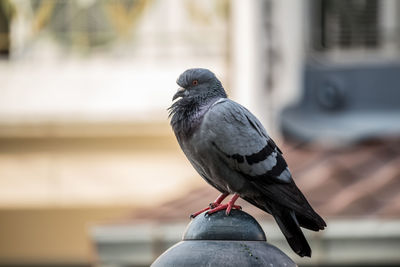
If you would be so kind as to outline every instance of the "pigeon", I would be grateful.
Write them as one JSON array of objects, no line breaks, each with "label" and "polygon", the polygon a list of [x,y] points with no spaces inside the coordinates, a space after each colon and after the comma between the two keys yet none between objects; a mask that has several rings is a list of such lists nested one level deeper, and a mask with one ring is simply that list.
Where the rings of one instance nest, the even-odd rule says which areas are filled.
[{"label": "pigeon", "polygon": [[[180,146],[189,161],[202,178],[209,184],[221,192],[218,198],[206,208],[191,215],[194,217],[204,212],[209,215],[223,209],[228,216],[232,209],[242,209],[234,203],[239,197],[272,215],[293,251],[302,257],[306,256],[311,257],[311,249],[300,227],[315,231],[323,230],[326,226],[325,222],[313,209],[295,183],[280,149],[269,136],[259,120],[247,109],[234,101],[229,99],[220,81],[210,70],[201,68],[193,68],[185,71],[177,78],[177,83],[180,87],[172,99],[173,103],[169,108],[170,123]],[[229,194],[233,194],[232,200],[225,204],[221,203]]]}]

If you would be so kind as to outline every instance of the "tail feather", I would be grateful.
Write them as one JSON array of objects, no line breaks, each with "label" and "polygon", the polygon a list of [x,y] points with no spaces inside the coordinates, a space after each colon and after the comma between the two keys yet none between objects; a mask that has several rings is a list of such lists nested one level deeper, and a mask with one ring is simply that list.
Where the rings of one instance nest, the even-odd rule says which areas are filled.
[{"label": "tail feather", "polygon": [[311,219],[309,216],[305,216],[301,214],[297,213],[295,213],[295,217],[296,217],[298,222],[301,227],[314,231],[317,231],[322,230],[326,227],[326,223],[325,222],[318,214],[314,212],[313,216]]},{"label": "tail feather", "polygon": [[250,203],[267,212],[273,216],[284,235],[291,248],[300,256],[302,257],[306,256],[311,257],[311,249],[300,227],[315,231],[323,230],[326,226],[325,222],[311,207],[308,202],[304,202],[309,205],[304,205],[304,209],[300,212],[277,204],[271,201],[266,201],[266,198],[262,197],[258,198],[249,198],[244,196],[243,198]]},{"label": "tail feather", "polygon": [[274,217],[278,225],[285,237],[290,246],[296,254],[302,257],[306,256],[311,257],[311,249],[303,233],[300,228],[299,224],[293,211],[284,210],[278,214],[273,214]]}]

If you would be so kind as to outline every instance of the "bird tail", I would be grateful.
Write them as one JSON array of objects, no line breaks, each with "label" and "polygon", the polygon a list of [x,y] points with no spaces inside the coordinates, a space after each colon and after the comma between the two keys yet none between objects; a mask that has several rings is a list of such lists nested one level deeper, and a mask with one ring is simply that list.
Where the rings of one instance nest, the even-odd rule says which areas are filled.
[{"label": "bird tail", "polygon": [[273,215],[278,225],[285,237],[290,246],[296,254],[302,257],[306,256],[311,257],[311,249],[303,233],[300,228],[299,223],[296,218],[296,216],[294,212],[287,209],[284,209]]},{"label": "bird tail", "polygon": [[315,231],[323,230],[326,226],[325,221],[313,210],[304,197],[303,206],[295,210],[296,205],[293,205],[294,208],[285,207],[277,204],[272,201],[265,201],[265,197],[253,198],[243,197],[246,201],[269,213],[273,216],[293,251],[302,257],[306,256],[311,257],[311,249],[300,227],[303,227]]},{"label": "bird tail", "polygon": [[306,215],[297,212],[296,211],[295,216],[300,226],[307,229],[314,231],[316,231],[323,230],[326,226],[326,224],[324,220],[310,207],[312,211],[308,213],[311,213]]}]

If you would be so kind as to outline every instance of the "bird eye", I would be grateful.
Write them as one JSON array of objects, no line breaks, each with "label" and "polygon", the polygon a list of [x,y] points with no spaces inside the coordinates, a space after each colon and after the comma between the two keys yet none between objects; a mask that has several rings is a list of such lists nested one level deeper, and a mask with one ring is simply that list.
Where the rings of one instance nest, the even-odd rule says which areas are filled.
[{"label": "bird eye", "polygon": [[193,87],[194,86],[198,85],[198,80],[193,80],[192,83]]}]

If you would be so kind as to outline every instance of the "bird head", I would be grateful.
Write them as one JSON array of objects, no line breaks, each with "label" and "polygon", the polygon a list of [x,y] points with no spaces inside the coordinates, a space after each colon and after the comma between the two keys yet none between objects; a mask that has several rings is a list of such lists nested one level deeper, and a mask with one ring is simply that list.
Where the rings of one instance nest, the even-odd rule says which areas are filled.
[{"label": "bird head", "polygon": [[198,99],[205,100],[214,98],[219,97],[227,97],[221,83],[214,74],[210,70],[201,68],[192,68],[194,69],[189,69],[182,73],[177,80],[177,83],[180,87],[175,95],[174,95],[172,101],[178,98],[187,99]]}]

